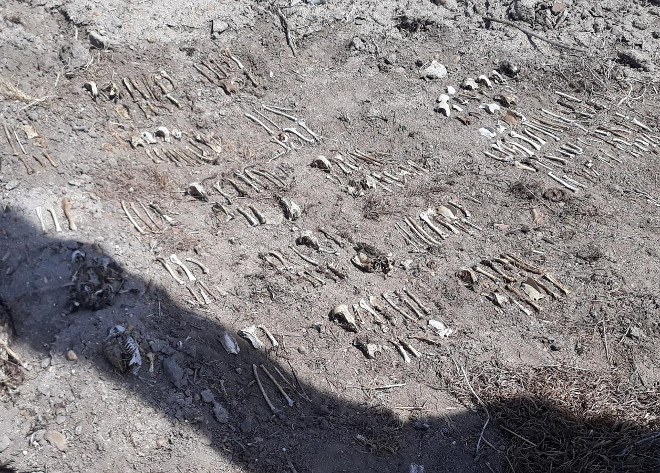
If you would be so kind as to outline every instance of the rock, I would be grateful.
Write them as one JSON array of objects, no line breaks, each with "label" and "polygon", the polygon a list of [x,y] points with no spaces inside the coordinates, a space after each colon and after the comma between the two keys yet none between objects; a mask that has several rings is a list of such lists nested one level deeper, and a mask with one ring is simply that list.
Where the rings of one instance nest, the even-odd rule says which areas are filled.
[{"label": "rock", "polygon": [[72,361],[77,361],[78,358],[76,353],[72,350],[68,350],[66,354],[66,356],[67,360]]},{"label": "rock", "polygon": [[224,32],[229,28],[229,24],[227,22],[220,20],[213,20],[212,23],[212,35],[218,35]]},{"label": "rock", "polygon": [[72,40],[70,43],[62,47],[59,54],[59,57],[62,63],[70,70],[80,69],[86,66],[91,61],[91,56],[87,48],[78,40]]},{"label": "rock", "polygon": [[462,88],[469,91],[473,91],[478,89],[478,85],[474,79],[472,78],[466,78],[461,85],[461,89]]},{"label": "rock", "polygon": [[618,55],[618,61],[629,66],[633,68],[637,68],[642,69],[647,72],[654,72],[655,67],[651,60],[650,56],[646,53],[638,50],[630,49],[631,50],[620,51]]},{"label": "rock", "polygon": [[54,446],[61,451],[65,451],[67,447],[67,443],[65,435],[59,432],[51,430],[49,430],[45,433],[44,437],[50,444]]},{"label": "rock", "polygon": [[512,19],[526,22],[532,25],[535,21],[536,13],[536,8],[537,0],[515,0],[509,8],[509,15]]},{"label": "rock", "polygon": [[188,383],[185,378],[185,374],[183,370],[176,361],[173,357],[168,357],[163,360],[163,368],[166,374],[170,380],[175,386],[179,388],[184,386]]},{"label": "rock", "polygon": [[446,87],[446,90],[447,94],[452,95],[456,94],[456,88],[450,85]]},{"label": "rock", "polygon": [[631,327],[629,331],[628,332],[627,336],[632,339],[638,339],[642,338],[643,334],[641,329],[637,327]]},{"label": "rock", "polygon": [[445,66],[437,61],[433,60],[430,66],[421,71],[420,76],[421,78],[431,80],[441,79],[447,76],[447,71]]},{"label": "rock", "polygon": [[110,43],[109,39],[105,36],[101,35],[98,31],[89,31],[88,38],[92,46],[99,49],[107,49],[110,47]]},{"label": "rock", "polygon": [[229,414],[227,410],[219,403],[217,402],[213,402],[213,414],[216,420],[220,423],[227,423],[229,419]]},{"label": "rock", "polygon": [[19,186],[19,182],[16,180],[11,180],[5,185],[5,189],[8,191],[10,191],[18,187]]},{"label": "rock", "polygon": [[5,434],[0,437],[0,453],[1,453],[5,450],[11,445],[11,441],[7,435]]},{"label": "rock", "polygon": [[566,7],[566,6],[562,0],[554,0],[552,4],[551,11],[553,15],[558,15],[565,11]]},{"label": "rock", "polygon": [[200,394],[203,401],[203,402],[208,403],[212,403],[214,400],[214,396],[211,390],[207,389],[202,391],[201,392]]}]

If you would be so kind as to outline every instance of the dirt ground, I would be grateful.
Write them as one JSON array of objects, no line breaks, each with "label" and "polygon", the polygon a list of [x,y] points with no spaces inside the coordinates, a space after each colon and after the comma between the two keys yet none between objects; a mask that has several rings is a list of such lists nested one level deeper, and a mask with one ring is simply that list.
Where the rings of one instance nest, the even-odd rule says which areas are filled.
[{"label": "dirt ground", "polygon": [[660,5],[656,0],[366,1],[225,1],[1,1],[0,7],[0,471],[37,472],[99,471],[346,472],[660,472],[660,90]]}]

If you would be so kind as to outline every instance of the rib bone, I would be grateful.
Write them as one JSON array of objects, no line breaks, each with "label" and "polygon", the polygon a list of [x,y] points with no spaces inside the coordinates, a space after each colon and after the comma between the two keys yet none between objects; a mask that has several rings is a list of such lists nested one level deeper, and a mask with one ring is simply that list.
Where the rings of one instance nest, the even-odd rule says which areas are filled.
[{"label": "rib bone", "polygon": [[180,267],[185,273],[189,280],[189,281],[193,282],[196,281],[196,278],[187,266],[174,254],[170,255],[170,261]]}]

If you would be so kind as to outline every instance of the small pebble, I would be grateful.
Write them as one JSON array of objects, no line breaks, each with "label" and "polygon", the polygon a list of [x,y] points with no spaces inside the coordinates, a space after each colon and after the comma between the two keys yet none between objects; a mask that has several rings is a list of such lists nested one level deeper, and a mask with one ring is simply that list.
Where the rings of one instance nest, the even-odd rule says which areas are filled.
[{"label": "small pebble", "polygon": [[76,353],[72,350],[68,350],[66,354],[66,356],[67,360],[72,361],[77,361],[78,358]]}]

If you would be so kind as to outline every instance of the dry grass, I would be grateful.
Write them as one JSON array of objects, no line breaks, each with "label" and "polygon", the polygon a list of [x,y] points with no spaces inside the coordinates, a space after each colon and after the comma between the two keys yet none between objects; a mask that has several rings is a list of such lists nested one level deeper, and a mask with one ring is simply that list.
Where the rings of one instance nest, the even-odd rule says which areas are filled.
[{"label": "dry grass", "polygon": [[476,392],[487,406],[495,426],[499,427],[509,444],[506,454],[509,471],[522,472],[623,472],[648,473],[660,471],[660,389],[637,386],[627,379],[616,375],[605,377],[595,372],[559,367],[544,367],[519,370],[496,367],[483,372],[470,380]]},{"label": "dry grass", "polygon": [[4,96],[7,99],[12,100],[16,100],[28,103],[34,101],[35,99],[28,95],[13,84],[8,80],[0,76],[0,95]]}]

